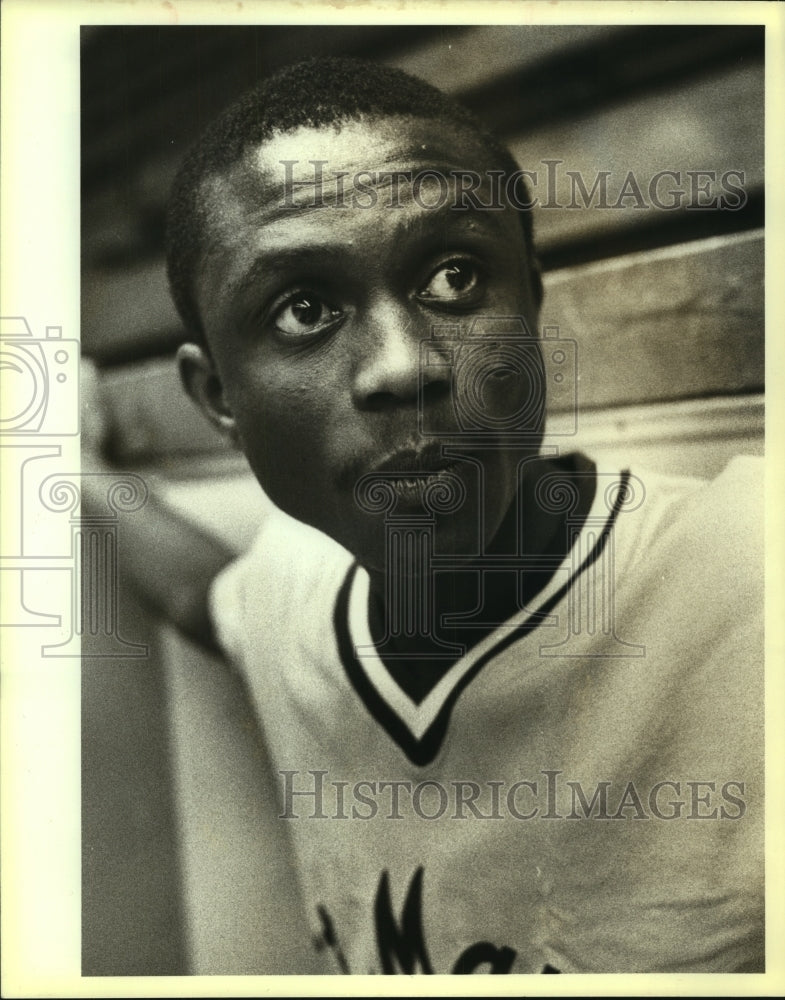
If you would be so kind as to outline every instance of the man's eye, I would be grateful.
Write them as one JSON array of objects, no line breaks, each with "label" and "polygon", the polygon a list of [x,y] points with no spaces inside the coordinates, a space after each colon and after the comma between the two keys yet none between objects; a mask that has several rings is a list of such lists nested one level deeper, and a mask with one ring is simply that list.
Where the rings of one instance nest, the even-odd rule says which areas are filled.
[{"label": "man's eye", "polygon": [[447,302],[463,300],[477,292],[480,282],[480,275],[477,267],[469,261],[456,261],[448,262],[438,268],[430,277],[427,283],[420,293],[423,297],[436,299]]},{"label": "man's eye", "polygon": [[275,313],[273,319],[275,329],[286,337],[294,338],[307,337],[318,333],[327,328],[341,316],[341,312],[326,302],[316,294],[306,293],[299,293],[289,298]]}]

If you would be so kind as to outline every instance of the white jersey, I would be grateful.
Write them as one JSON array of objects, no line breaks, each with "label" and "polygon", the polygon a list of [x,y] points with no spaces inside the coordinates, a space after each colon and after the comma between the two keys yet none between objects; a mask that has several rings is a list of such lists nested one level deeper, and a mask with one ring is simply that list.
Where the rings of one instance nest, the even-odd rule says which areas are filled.
[{"label": "white jersey", "polygon": [[270,518],[252,551],[220,576],[212,595],[218,637],[245,677],[280,782],[281,822],[288,825],[316,947],[332,951],[337,973],[725,972],[763,970],[762,461],[739,458],[713,482],[640,473],[600,474],[594,504],[570,552],[534,601],[467,651],[418,704],[402,691],[373,650],[368,623],[368,576],[330,539],[281,515]]}]

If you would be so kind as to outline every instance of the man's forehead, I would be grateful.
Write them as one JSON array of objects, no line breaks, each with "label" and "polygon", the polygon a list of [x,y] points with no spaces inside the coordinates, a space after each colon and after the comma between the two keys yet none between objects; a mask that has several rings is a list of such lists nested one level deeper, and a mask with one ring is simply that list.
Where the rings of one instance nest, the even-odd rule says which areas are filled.
[{"label": "man's forehead", "polygon": [[259,164],[264,169],[283,160],[306,161],[316,158],[361,169],[371,169],[378,164],[403,159],[426,160],[451,156],[476,159],[485,151],[480,139],[468,130],[442,119],[425,119],[408,116],[367,117],[347,119],[322,127],[302,126],[292,131],[276,133],[253,151],[251,162]]},{"label": "man's forehead", "polygon": [[[290,131],[276,133],[248,150],[240,161],[224,171],[210,175],[202,184],[203,203],[214,220],[227,215],[229,220],[240,206],[274,207],[312,200],[311,191],[317,189],[321,199],[359,184],[367,188],[390,183],[390,173],[407,172],[413,177],[427,167],[449,179],[455,171],[474,171],[480,178],[491,169],[487,147],[469,130],[445,121],[394,116],[356,119],[319,127],[302,126]],[[433,183],[433,178],[421,177],[421,183]]]}]

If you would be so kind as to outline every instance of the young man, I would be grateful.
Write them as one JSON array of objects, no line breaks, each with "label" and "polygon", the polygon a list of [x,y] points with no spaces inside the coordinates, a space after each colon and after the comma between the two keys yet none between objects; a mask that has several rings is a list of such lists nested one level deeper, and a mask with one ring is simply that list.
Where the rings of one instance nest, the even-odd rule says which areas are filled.
[{"label": "young man", "polygon": [[541,447],[547,376],[537,335],[542,294],[520,171],[499,144],[438,91],[397,71],[351,60],[324,60],[293,66],[238,102],[203,137],[176,180],[170,216],[169,266],[173,294],[190,336],[178,355],[184,386],[213,423],[241,447],[262,487],[280,511],[267,518],[253,550],[218,578],[210,597],[217,638],[245,679],[281,783],[281,821],[288,824],[315,945],[331,952],[336,972],[494,972],[748,971],[762,969],[761,575],[756,462],[735,460],[715,483],[597,468],[587,458]]}]

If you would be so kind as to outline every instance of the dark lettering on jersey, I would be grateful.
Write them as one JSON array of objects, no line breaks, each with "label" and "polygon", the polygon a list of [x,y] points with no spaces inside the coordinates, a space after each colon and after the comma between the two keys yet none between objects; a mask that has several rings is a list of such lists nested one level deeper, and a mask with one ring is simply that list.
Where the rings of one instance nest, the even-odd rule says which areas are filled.
[{"label": "dark lettering on jersey", "polygon": [[377,891],[374,910],[377,945],[383,974],[412,974],[416,972],[427,974],[433,973],[424,938],[422,923],[422,884],[424,871],[421,865],[416,871],[411,881],[403,907],[400,928],[396,922],[392,909],[389,880],[389,875],[386,870],[382,873]]},{"label": "dark lettering on jersey", "polygon": [[337,937],[332,920],[326,908],[322,905],[317,905],[317,911],[322,927],[322,933],[314,939],[314,944],[318,952],[326,946],[332,950],[342,973],[350,975],[350,968]]},{"label": "dark lettering on jersey", "polygon": [[491,974],[505,974],[510,973],[516,954],[514,950],[506,946],[499,948],[489,942],[480,942],[465,949],[459,957],[452,970],[452,974],[471,974],[480,970],[481,966],[488,965],[487,972]]},{"label": "dark lettering on jersey", "polygon": [[[398,922],[393,912],[389,873],[385,870],[381,874],[374,905],[374,917],[378,952],[382,974],[434,974],[424,935],[422,898],[424,871],[422,866],[416,870],[409,885]],[[466,948],[458,957],[451,970],[452,974],[471,974],[477,972],[486,972],[492,974],[509,974],[518,953],[512,948],[481,941]],[[322,925],[322,935],[314,941],[318,949],[328,946],[334,952],[342,973],[350,974],[350,969],[339,942],[332,921],[326,908],[321,905],[316,908]],[[545,973],[561,973],[558,969],[547,963],[541,971]]]}]

